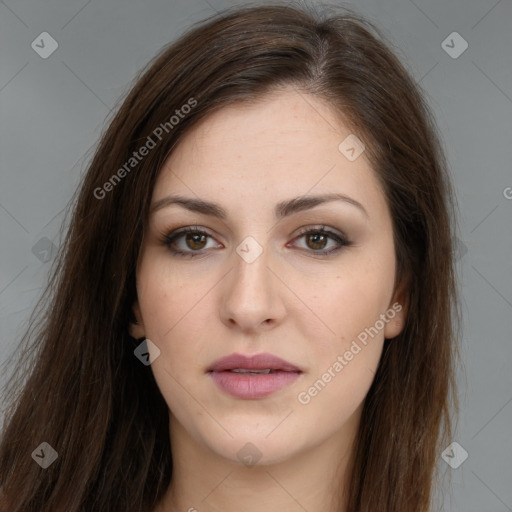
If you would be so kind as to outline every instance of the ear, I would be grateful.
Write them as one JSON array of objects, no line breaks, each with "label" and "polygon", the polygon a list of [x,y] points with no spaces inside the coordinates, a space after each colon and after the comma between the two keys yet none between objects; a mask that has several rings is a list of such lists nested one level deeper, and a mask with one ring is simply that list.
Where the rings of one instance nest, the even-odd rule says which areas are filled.
[{"label": "ear", "polygon": [[145,338],[145,330],[140,311],[140,309],[137,299],[133,304],[132,308],[133,316],[135,319],[135,321],[131,321],[129,325],[129,332],[132,337],[136,339]]},{"label": "ear", "polygon": [[408,301],[409,279],[403,279],[399,286],[396,287],[391,301],[386,312],[386,315],[389,320],[384,329],[384,335],[385,339],[390,339],[394,338],[400,334],[404,328],[408,309]]}]

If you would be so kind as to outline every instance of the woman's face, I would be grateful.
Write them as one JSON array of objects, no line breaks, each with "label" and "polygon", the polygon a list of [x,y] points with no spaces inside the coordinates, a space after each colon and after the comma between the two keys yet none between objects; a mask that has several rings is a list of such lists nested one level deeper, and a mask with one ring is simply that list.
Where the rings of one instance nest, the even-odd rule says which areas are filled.
[{"label": "woman's face", "polygon": [[351,135],[327,105],[317,98],[289,90],[271,94],[256,104],[226,107],[196,125],[185,137],[162,168],[154,189],[151,212],[137,270],[138,301],[133,307],[140,324],[131,326],[132,336],[148,338],[153,361],[150,367],[170,411],[171,441],[180,437],[208,452],[236,462],[265,464],[283,461],[334,439],[341,441],[356,432],[362,404],[376,372],[385,339],[394,337],[401,331],[405,316],[394,290],[395,262],[391,217],[383,192],[364,154]]}]

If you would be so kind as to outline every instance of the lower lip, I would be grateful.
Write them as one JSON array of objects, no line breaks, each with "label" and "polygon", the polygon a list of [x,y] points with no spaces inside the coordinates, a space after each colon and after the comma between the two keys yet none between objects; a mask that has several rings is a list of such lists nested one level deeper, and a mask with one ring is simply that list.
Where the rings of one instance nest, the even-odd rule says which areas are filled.
[{"label": "lower lip", "polygon": [[226,371],[220,372],[210,372],[210,376],[219,388],[228,394],[241,399],[254,399],[263,398],[271,394],[276,392],[295,381],[301,374],[297,372],[283,371],[277,371],[271,374],[263,374],[255,375],[238,373]]}]

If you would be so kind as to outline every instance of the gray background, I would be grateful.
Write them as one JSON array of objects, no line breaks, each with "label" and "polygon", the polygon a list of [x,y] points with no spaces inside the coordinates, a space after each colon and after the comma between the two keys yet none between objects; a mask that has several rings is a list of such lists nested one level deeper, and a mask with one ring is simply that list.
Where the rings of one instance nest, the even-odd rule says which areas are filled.
[{"label": "gray background", "polygon": [[[512,511],[512,379],[511,375],[512,291],[512,223],[512,139],[512,4],[510,0],[413,0],[362,0],[350,4],[380,27],[396,46],[395,50],[426,91],[444,139],[460,206],[460,288],[463,296],[464,332],[462,347],[465,367],[459,373],[461,417],[455,439],[470,455],[456,470],[440,460],[441,469],[451,473],[454,491],[444,497],[444,511]],[[6,361],[19,341],[29,315],[44,285],[57,246],[65,207],[86,168],[106,118],[137,72],[163,45],[176,38],[194,22],[225,7],[243,3],[218,0],[169,1],[83,0],[0,0],[0,159],[1,179],[0,198],[1,246],[0,291],[0,363]],[[43,32],[48,32],[58,43],[58,49],[44,60],[30,45]],[[459,57],[453,59],[442,46],[453,46],[452,52],[461,50],[461,40],[444,39],[457,31],[469,45]]]}]

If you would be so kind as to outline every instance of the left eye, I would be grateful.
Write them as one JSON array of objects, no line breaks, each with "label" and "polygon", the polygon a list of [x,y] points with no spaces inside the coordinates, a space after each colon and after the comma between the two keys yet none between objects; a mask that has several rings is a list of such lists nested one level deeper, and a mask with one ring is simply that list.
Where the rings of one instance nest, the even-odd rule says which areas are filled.
[{"label": "left eye", "polygon": [[304,237],[307,248],[317,250],[324,250],[330,238],[329,236],[323,233],[316,232],[312,232],[300,236],[299,239]]},{"label": "left eye", "polygon": [[[343,237],[335,233],[322,228],[306,230],[293,240],[305,239],[306,249],[311,249],[313,253],[322,254],[327,254],[335,252],[345,246],[350,245],[350,242]],[[329,243],[330,240],[332,245],[328,249]]]}]

